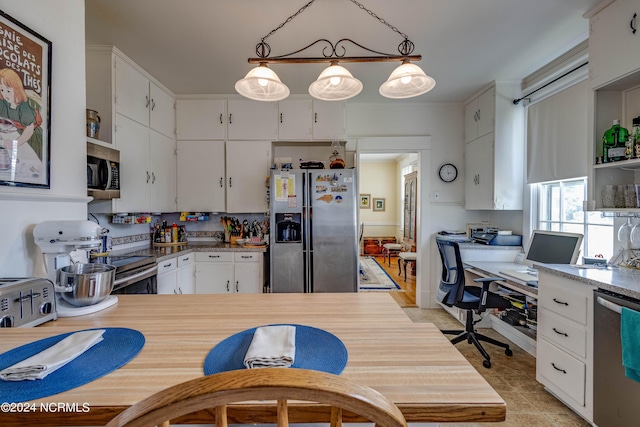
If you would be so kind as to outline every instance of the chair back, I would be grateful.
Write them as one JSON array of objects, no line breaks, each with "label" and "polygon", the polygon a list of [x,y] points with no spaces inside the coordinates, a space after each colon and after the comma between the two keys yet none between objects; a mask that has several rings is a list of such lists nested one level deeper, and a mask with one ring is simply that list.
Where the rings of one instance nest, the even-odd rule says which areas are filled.
[{"label": "chair back", "polygon": [[[287,400],[295,400],[297,405],[302,401],[324,404],[332,409],[326,412],[326,419],[317,422],[331,422],[331,426],[340,426],[342,422],[342,409],[355,414],[381,427],[407,427],[404,416],[395,404],[377,391],[339,376],[322,372],[292,368],[262,368],[230,371],[197,378],[163,390],[133,405],[118,415],[108,423],[107,427],[126,427],[157,425],[168,426],[168,421],[203,410],[207,410],[214,414],[216,427],[227,427],[227,405],[238,403],[237,407],[255,408],[256,401],[260,401],[260,405],[272,404],[276,409],[278,427],[288,426]],[[251,423],[273,423],[273,419],[266,416],[274,411],[262,411],[256,407],[256,413],[251,413]],[[322,414],[321,410],[314,410],[313,413]]]},{"label": "chair back", "polygon": [[452,306],[463,299],[465,282],[464,271],[464,266],[461,259],[459,246],[457,242],[442,240],[436,240],[438,247],[442,264],[442,273],[437,295],[437,300],[442,303],[448,306]]}]

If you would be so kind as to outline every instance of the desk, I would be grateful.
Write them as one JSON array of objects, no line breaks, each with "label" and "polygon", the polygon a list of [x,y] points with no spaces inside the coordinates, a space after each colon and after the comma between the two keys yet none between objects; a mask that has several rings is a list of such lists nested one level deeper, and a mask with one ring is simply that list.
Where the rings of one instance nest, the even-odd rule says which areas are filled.
[{"label": "desk", "polygon": [[[117,371],[84,386],[38,401],[55,402],[88,402],[91,409],[85,413],[46,412],[24,413],[0,413],[0,425],[7,427],[66,425],[101,425],[130,405],[153,393],[170,386],[203,375],[203,362],[210,349],[223,339],[242,330],[270,323],[297,323],[324,329],[334,334],[344,342],[348,351],[348,364],[341,375],[372,387],[388,397],[400,407],[408,422],[497,422],[505,419],[506,403],[435,326],[429,323],[413,323],[388,293],[352,293],[322,294],[159,295],[119,295],[118,305],[87,316],[58,319],[35,328],[0,330],[0,353],[41,338],[86,328],[103,327],[127,327],[139,330],[146,336],[146,344],[137,357]],[[290,407],[290,419],[305,422],[319,422],[324,415],[315,404]],[[230,411],[230,423],[251,423],[248,414],[264,407],[253,405],[243,412],[241,404]],[[180,422],[203,423],[212,421],[203,412]]]}]

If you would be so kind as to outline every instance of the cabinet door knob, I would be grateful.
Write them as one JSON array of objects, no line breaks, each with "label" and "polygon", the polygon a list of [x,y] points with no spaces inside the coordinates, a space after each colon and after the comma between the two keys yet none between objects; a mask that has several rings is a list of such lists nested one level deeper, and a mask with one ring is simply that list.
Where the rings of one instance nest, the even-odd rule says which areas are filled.
[{"label": "cabinet door knob", "polygon": [[228,279],[227,284],[227,286],[226,287],[228,293],[230,290],[230,286],[229,288],[230,282]]},{"label": "cabinet door knob", "polygon": [[149,172],[148,171],[146,172],[147,178],[146,182],[149,183],[151,177],[150,176]]},{"label": "cabinet door knob", "polygon": [[314,123],[317,123],[317,118],[318,114],[316,113],[314,113]]},{"label": "cabinet door knob", "polygon": [[220,113],[220,118],[219,116],[220,124],[223,124],[223,115],[224,114]]},{"label": "cabinet door knob", "polygon": [[232,185],[232,179],[233,178],[229,177],[229,186],[231,189]]},{"label": "cabinet door knob", "polygon": [[280,123],[283,123],[283,113],[280,113]]},{"label": "cabinet door knob", "polygon": [[150,99],[149,96],[144,97],[146,98],[145,108],[148,108],[150,103]]},{"label": "cabinet door knob", "polygon": [[229,117],[229,124],[232,124],[232,115],[230,112]]},{"label": "cabinet door knob", "polygon": [[155,174],[156,173],[152,172],[152,184],[154,184],[156,179]]},{"label": "cabinet door knob", "polygon": [[220,186],[222,189],[223,185],[223,177],[220,177]]},{"label": "cabinet door knob", "polygon": [[153,99],[151,99],[151,110],[153,111],[155,107],[156,103],[155,105],[155,100]]},{"label": "cabinet door knob", "polygon": [[240,292],[239,291],[239,283],[240,282],[236,281],[236,293]]},{"label": "cabinet door knob", "polygon": [[630,22],[630,27],[632,31],[632,34],[635,34],[637,29],[636,28],[636,23],[637,13],[634,13],[634,14]]}]

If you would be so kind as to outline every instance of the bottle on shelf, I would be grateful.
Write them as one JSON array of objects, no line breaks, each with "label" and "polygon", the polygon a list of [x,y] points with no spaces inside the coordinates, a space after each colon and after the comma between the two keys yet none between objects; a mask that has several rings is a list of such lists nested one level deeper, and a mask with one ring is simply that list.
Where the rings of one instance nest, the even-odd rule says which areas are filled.
[{"label": "bottle on shelf", "polygon": [[178,227],[176,223],[173,223],[171,227],[171,230],[172,242],[179,242],[179,238],[178,237],[179,231]]},{"label": "bottle on shelf", "polygon": [[628,130],[620,125],[620,120],[616,119],[613,122],[613,126],[604,133],[603,138],[603,162],[611,162],[625,159],[627,150],[626,143],[629,138],[629,134]]},{"label": "bottle on shelf", "polygon": [[632,128],[629,139],[633,142],[633,149],[634,150],[633,155],[634,158],[640,158],[640,116],[633,118],[632,123]]}]

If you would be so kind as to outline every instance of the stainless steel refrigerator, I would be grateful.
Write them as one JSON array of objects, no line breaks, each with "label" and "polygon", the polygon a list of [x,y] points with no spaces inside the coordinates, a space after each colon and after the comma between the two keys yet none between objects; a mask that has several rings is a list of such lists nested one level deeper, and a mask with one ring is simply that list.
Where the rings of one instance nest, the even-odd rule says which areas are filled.
[{"label": "stainless steel refrigerator", "polygon": [[286,171],[272,170],[270,180],[270,280],[271,292],[357,292],[358,272],[357,199],[356,169],[304,169]]}]

